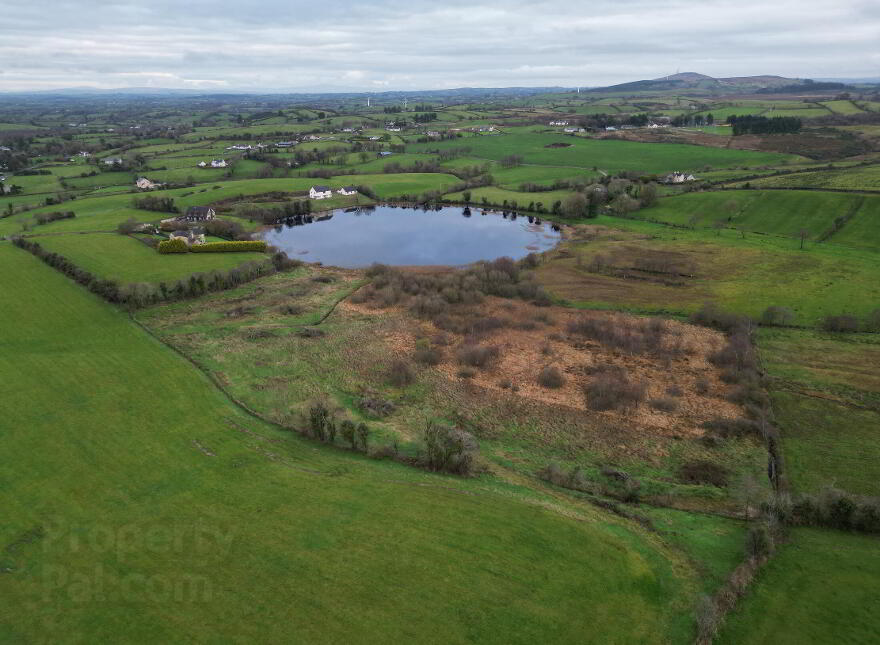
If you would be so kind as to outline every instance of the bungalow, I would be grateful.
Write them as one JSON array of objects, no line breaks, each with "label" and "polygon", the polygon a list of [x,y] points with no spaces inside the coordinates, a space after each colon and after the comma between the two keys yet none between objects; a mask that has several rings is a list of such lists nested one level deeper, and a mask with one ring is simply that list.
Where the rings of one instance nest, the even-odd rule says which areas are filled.
[{"label": "bungalow", "polygon": [[184,221],[193,222],[200,221],[213,220],[215,217],[215,212],[211,207],[205,206],[192,206],[187,209],[185,215],[181,219]]},{"label": "bungalow", "polygon": [[572,127],[568,127],[564,128],[564,133],[573,133],[584,132],[584,128]]},{"label": "bungalow", "polygon": [[357,194],[357,188],[354,186],[345,186],[336,191],[338,194],[348,196]]},{"label": "bungalow", "polygon": [[200,167],[203,168],[207,166],[207,163],[204,161],[202,161],[197,164],[199,168]]},{"label": "bungalow", "polygon": [[605,131],[611,132],[613,131],[617,131],[617,128],[613,126],[606,126],[605,129]]},{"label": "bungalow", "polygon": [[10,147],[4,146],[0,146],[0,152],[10,152],[12,149]]},{"label": "bungalow", "polygon": [[401,130],[401,128],[397,126],[392,126],[394,127],[388,127],[387,126],[386,131],[391,132],[400,132]]},{"label": "bungalow", "polygon": [[354,129],[350,127],[344,127],[346,128],[342,128],[342,132],[346,133],[350,133],[354,132]]},{"label": "bungalow", "polygon": [[121,165],[123,162],[122,158],[116,157],[112,157],[103,159],[103,164],[110,166],[117,165]]},{"label": "bungalow", "polygon": [[169,235],[169,240],[182,239],[189,246],[203,244],[205,241],[205,234],[203,229],[199,228],[195,228],[191,229],[183,229],[172,232]]},{"label": "bungalow", "polygon": [[321,199],[328,198],[332,197],[332,191],[329,187],[321,185],[315,185],[310,188],[309,195],[310,199]]},{"label": "bungalow", "polygon": [[556,120],[554,121],[549,122],[550,127],[551,126],[566,126],[570,123],[569,122],[565,120]]},{"label": "bungalow", "polygon": [[79,157],[87,158],[91,156],[89,152],[85,151],[80,151],[78,154]]},{"label": "bungalow", "polygon": [[250,144],[236,144],[226,148],[226,150],[235,150],[244,151],[253,149]]},{"label": "bungalow", "polygon": [[441,133],[437,131],[428,131],[427,130],[426,135],[432,137],[437,137],[441,136]]},{"label": "bungalow", "polygon": [[282,141],[275,143],[276,147],[291,147],[296,145],[296,141]]},{"label": "bungalow", "polygon": [[378,156],[383,157],[391,156],[393,153],[390,151],[380,151],[378,154]]},{"label": "bungalow", "polygon": [[143,190],[150,190],[159,187],[159,184],[155,183],[144,177],[136,179],[136,188]]},{"label": "bungalow", "polygon": [[373,141],[377,141],[380,140],[381,137],[377,135],[374,135],[369,137],[369,140]]},{"label": "bungalow", "polygon": [[227,162],[223,159],[218,160],[214,159],[216,160],[212,160],[211,165],[212,168],[223,168],[227,166]]}]

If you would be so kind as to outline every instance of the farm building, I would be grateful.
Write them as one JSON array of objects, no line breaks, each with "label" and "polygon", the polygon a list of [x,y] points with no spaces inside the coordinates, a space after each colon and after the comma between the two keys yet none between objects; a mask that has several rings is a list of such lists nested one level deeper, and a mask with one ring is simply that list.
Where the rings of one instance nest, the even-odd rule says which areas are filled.
[{"label": "farm building", "polygon": [[296,145],[296,141],[281,141],[276,143],[276,147],[291,147]]},{"label": "farm building", "polygon": [[693,174],[687,174],[676,171],[664,177],[664,183],[671,184],[678,184],[697,180]]},{"label": "farm building", "polygon": [[215,217],[215,211],[211,208],[207,206],[190,206],[187,210],[184,216],[180,219],[191,222],[213,220]]},{"label": "farm building", "polygon": [[141,177],[136,180],[136,188],[143,190],[150,190],[158,187],[160,185],[144,177]]},{"label": "farm building", "polygon": [[556,120],[554,121],[550,121],[549,124],[551,126],[566,126],[570,123],[569,122],[565,120]]},{"label": "farm building", "polygon": [[123,163],[122,158],[116,157],[104,158],[102,162],[106,165],[119,165]]},{"label": "farm building", "polygon": [[332,191],[329,187],[321,185],[311,186],[309,193],[309,197],[312,199],[323,199],[332,197]]},{"label": "farm building", "polygon": [[197,164],[198,166],[203,168],[207,166],[207,163],[203,161],[202,161]]},{"label": "farm building", "polygon": [[217,159],[213,160],[212,159],[211,166],[213,168],[223,168],[227,166],[227,162],[223,159],[215,160]]},{"label": "farm building", "polygon": [[338,192],[336,193],[347,196],[357,194],[357,188],[353,186],[345,186],[336,191]]},{"label": "farm building", "polygon": [[169,234],[169,240],[178,239],[183,239],[188,246],[203,244],[205,241],[205,234],[203,229],[197,228],[182,230],[175,231]]}]

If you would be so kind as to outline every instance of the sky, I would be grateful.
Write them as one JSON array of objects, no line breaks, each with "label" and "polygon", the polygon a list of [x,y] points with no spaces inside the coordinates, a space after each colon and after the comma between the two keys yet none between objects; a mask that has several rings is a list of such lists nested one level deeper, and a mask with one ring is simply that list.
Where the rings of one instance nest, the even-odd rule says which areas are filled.
[{"label": "sky", "polygon": [[286,92],[419,90],[464,87],[553,86],[599,86],[690,71],[717,77],[768,74],[805,78],[880,77],[880,0],[723,0],[684,1],[604,0],[531,1],[509,0],[387,0],[307,2],[300,0],[151,0],[0,0],[0,92],[78,87],[110,88],[133,87],[177,88],[212,91],[241,90]]}]

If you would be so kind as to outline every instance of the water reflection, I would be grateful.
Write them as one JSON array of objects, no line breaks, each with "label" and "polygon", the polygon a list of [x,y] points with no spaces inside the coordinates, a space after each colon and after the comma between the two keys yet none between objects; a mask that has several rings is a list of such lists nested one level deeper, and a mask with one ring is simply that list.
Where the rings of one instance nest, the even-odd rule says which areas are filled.
[{"label": "water reflection", "polygon": [[554,224],[545,224],[537,217],[480,209],[480,217],[474,218],[472,209],[467,207],[411,207],[384,205],[341,209],[325,215],[298,215],[287,218],[262,234],[267,242],[284,250],[292,257],[299,257],[307,261],[350,268],[363,267],[375,262],[397,265],[464,265],[480,260],[489,260],[504,256],[518,259],[532,252],[540,252],[554,247],[560,239],[560,228]]}]

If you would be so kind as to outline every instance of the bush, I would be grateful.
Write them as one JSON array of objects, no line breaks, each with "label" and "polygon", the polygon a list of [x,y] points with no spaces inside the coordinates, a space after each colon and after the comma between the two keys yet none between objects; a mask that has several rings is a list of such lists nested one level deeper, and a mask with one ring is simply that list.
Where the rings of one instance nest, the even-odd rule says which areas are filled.
[{"label": "bush", "polygon": [[413,357],[415,361],[424,365],[434,366],[442,362],[443,355],[442,351],[438,347],[432,346],[425,342],[418,342],[417,346]]},{"label": "bush", "polygon": [[820,326],[823,331],[834,332],[855,332],[859,330],[859,322],[854,316],[848,315],[839,315],[837,316],[827,316],[821,320]]},{"label": "bush", "polygon": [[678,408],[678,402],[674,399],[670,397],[662,397],[651,399],[649,403],[653,409],[664,412],[675,412]]},{"label": "bush", "polygon": [[403,387],[412,384],[415,380],[415,373],[410,365],[407,361],[398,359],[393,361],[388,371],[388,379],[391,384],[398,387]]},{"label": "bush", "polygon": [[163,254],[176,253],[187,253],[190,249],[184,240],[179,238],[173,238],[175,239],[161,241],[157,246],[158,252]]},{"label": "bush", "polygon": [[762,314],[760,320],[760,324],[766,326],[786,326],[790,325],[794,322],[795,316],[794,312],[788,308],[777,306],[769,306]]},{"label": "bush", "polygon": [[763,558],[770,554],[773,548],[773,540],[772,535],[767,525],[763,523],[759,523],[750,527],[746,536],[746,553],[747,557]]},{"label": "bush", "polygon": [[602,369],[596,374],[591,382],[585,385],[583,389],[588,407],[593,410],[602,411],[635,407],[644,400],[646,388],[644,383],[631,381],[625,371],[619,368],[609,367]]},{"label": "bush", "polygon": [[476,467],[476,460],[478,453],[478,444],[471,434],[462,430],[438,424],[432,421],[427,421],[423,435],[425,449],[423,458],[425,466],[433,470],[449,472],[465,476],[474,474]]},{"label": "bush", "polygon": [[266,242],[261,240],[251,240],[247,241],[234,241],[212,242],[203,244],[193,245],[189,250],[195,253],[238,252],[265,252],[268,246]]},{"label": "bush", "polygon": [[484,368],[499,358],[500,352],[499,348],[494,346],[485,346],[472,343],[465,343],[458,348],[457,353],[457,358],[460,363],[467,366],[479,368]]},{"label": "bush", "polygon": [[563,386],[565,382],[565,377],[559,368],[552,366],[545,366],[539,373],[537,379],[538,382],[542,387],[555,389]]},{"label": "bush", "polygon": [[715,463],[703,460],[694,460],[682,464],[679,469],[679,477],[684,483],[703,484],[707,484],[719,487],[723,487],[727,485],[728,471],[723,467]]},{"label": "bush", "polygon": [[745,316],[723,311],[720,307],[713,303],[705,303],[698,311],[693,313],[690,317],[690,322],[704,326],[711,327],[724,331],[729,332],[739,328],[748,326],[749,319]]}]

